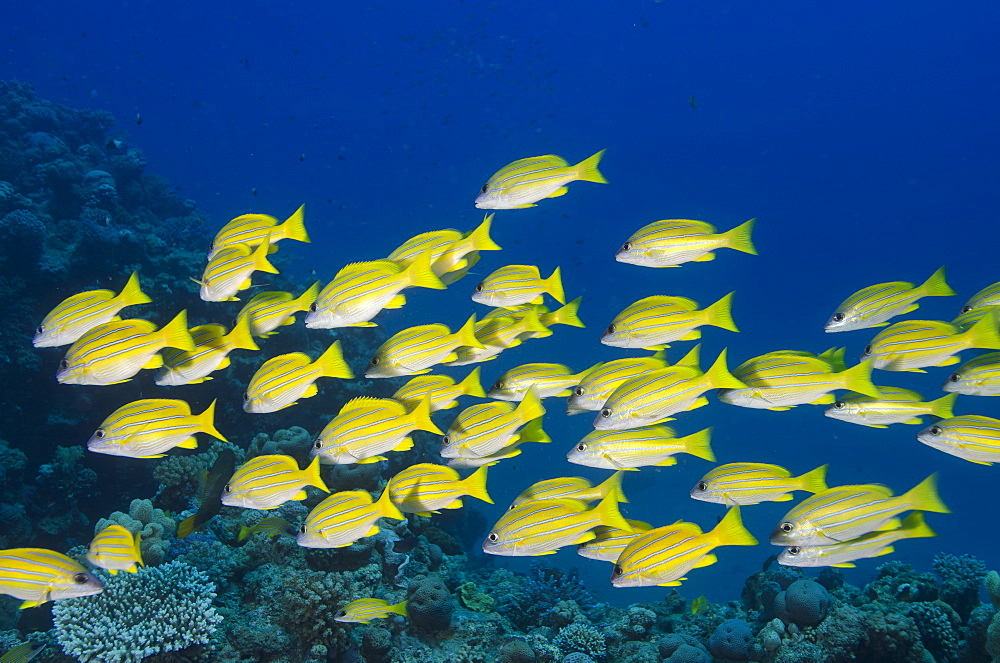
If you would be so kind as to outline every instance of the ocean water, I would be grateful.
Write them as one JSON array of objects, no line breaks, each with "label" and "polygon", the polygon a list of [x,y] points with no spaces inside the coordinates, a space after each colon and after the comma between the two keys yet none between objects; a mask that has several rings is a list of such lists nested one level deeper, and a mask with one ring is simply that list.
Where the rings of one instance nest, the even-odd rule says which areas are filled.
[{"label": "ocean water", "polygon": [[[235,8],[207,3],[17,3],[5,8],[0,78],[30,81],[43,97],[75,107],[107,109],[148,158],[147,171],[165,176],[219,225],[238,214],[255,211],[286,215],[304,202],[313,244],[287,247],[299,278],[328,280],[346,262],[382,257],[414,233],[443,228],[472,229],[483,218],[472,199],[491,173],[516,158],[554,152],[575,163],[602,148],[608,185],[574,183],[567,196],[496,214],[494,238],[505,251],[484,255],[476,275],[510,263],[562,266],[567,297],[582,295],[585,329],[561,328],[483,365],[484,383],[519,363],[554,360],[580,370],[598,361],[636,354],[599,345],[600,332],[624,305],[652,294],[684,295],[705,305],[734,290],[738,334],[708,327],[701,342],[706,360],[728,346],[731,365],[775,349],[821,350],[845,344],[852,364],[875,331],[825,335],[822,325],[838,303],[862,286],[893,280],[920,282],[943,264],[958,297],[926,299],[911,317],[951,320],[970,295],[998,279],[998,173],[997,5],[979,2],[712,3],[644,0],[613,3],[454,2],[388,3],[250,2]],[[928,516],[939,537],[902,542],[893,557],[926,571],[935,552],[972,553],[996,567],[999,539],[993,506],[999,470],[950,457],[916,442],[916,425],[870,429],[825,418],[819,405],[775,413],[713,403],[677,418],[684,434],[712,425],[718,460],[779,463],[798,473],[828,462],[830,484],[879,482],[901,493],[935,470],[951,514]],[[714,262],[656,270],[615,263],[614,251],[634,230],[658,218],[695,218],[727,229],[755,216],[758,257],[721,250]],[[544,426],[554,439],[494,468],[489,481],[496,506],[473,505],[489,523],[534,479],[580,474],[598,481],[608,474],[567,464],[563,456],[590,429],[591,416],[564,417],[560,400],[551,399]],[[688,499],[688,490],[712,464],[683,455],[677,466],[627,473],[625,515],[660,525],[682,518],[709,528],[724,509]],[[778,547],[720,549],[718,564],[693,572],[681,592],[721,602],[737,598],[744,582]],[[407,307],[378,318],[389,331],[434,321],[456,326],[482,307],[470,301],[475,274],[442,292],[416,291]],[[607,580],[611,567],[564,550],[544,561],[579,568],[590,590],[622,606],[663,596],[663,588],[613,590]],[[934,399],[951,367],[916,374],[879,372],[875,383],[911,387]],[[748,527],[763,541],[790,503],[769,503],[743,510]],[[1000,416],[1000,399],[961,396],[955,413]],[[532,560],[487,557],[471,548],[472,562],[526,569]],[[861,562],[847,579],[863,583],[884,559]],[[674,360],[691,346],[680,341],[668,352]]]}]

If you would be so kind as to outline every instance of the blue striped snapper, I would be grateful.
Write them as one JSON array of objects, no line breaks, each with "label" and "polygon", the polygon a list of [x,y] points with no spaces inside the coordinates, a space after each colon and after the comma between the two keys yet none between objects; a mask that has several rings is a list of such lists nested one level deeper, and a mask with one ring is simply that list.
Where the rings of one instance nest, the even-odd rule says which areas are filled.
[{"label": "blue striped snapper", "polygon": [[588,509],[585,502],[573,499],[532,500],[507,511],[492,528],[483,544],[484,553],[505,556],[535,556],[552,554],[563,546],[580,544],[592,540],[595,536],[592,529],[600,525],[630,531],[631,527],[618,510],[617,492],[611,492],[594,507]]},{"label": "blue striped snapper", "polygon": [[325,492],[330,492],[321,477],[319,459],[315,457],[307,468],[300,470],[297,461],[290,456],[278,454],[256,456],[239,467],[225,486],[221,496],[223,505],[253,509],[274,509],[291,500],[300,501],[307,497],[304,487],[313,486]]},{"label": "blue striped snapper", "polygon": [[805,500],[791,509],[770,535],[770,543],[783,546],[828,545],[844,542],[874,531],[896,528],[901,526],[897,514],[912,510],[946,513],[950,512],[938,496],[935,473],[903,495],[895,496],[888,487],[874,484],[839,486],[821,492]]},{"label": "blue striped snapper", "polygon": [[582,295],[553,311],[543,304],[525,304],[509,308],[496,308],[482,318],[483,321],[496,317],[508,317],[514,320],[520,320],[528,316],[532,310],[537,314],[538,320],[544,330],[531,329],[521,333],[521,340],[545,337],[551,335],[549,328],[555,325],[563,325],[584,328],[585,326],[578,316],[579,307],[582,301]]},{"label": "blue striped snapper", "polygon": [[227,223],[216,235],[209,250],[208,259],[210,260],[218,254],[222,248],[240,244],[244,244],[252,248],[264,243],[269,244],[269,252],[274,253],[277,249],[276,243],[284,238],[302,242],[311,242],[304,226],[304,203],[282,224],[278,218],[264,214],[246,214],[238,216]]},{"label": "blue striped snapper", "polygon": [[561,304],[566,304],[561,277],[561,268],[557,266],[548,278],[542,280],[538,267],[531,265],[509,265],[495,270],[476,286],[471,298],[475,302],[495,307],[508,308],[529,304],[542,304],[544,292],[548,294]]},{"label": "blue striped snapper", "polygon": [[521,317],[509,316],[488,316],[476,323],[475,336],[481,347],[469,346],[461,347],[456,350],[456,358],[444,363],[448,366],[457,366],[488,361],[494,358],[506,349],[516,347],[528,338],[550,336],[551,332],[542,324],[537,310],[531,310]]},{"label": "blue striped snapper", "polygon": [[673,466],[677,461],[673,456],[679,453],[685,453],[714,462],[715,457],[710,445],[712,428],[708,428],[685,437],[677,437],[673,429],[662,425],[653,425],[626,430],[594,431],[585,436],[566,456],[570,463],[605,469],[635,469],[648,466]]},{"label": "blue striped snapper", "polygon": [[467,233],[454,230],[445,230],[423,233],[408,240],[388,255],[388,259],[397,262],[400,266],[405,267],[412,263],[418,255],[425,252],[429,254],[432,270],[447,286],[455,282],[467,273],[469,269],[479,261],[479,251],[494,251],[502,249],[489,237],[494,214],[488,214],[477,228]]},{"label": "blue striped snapper", "polygon": [[103,590],[103,584],[80,564],[65,555],[51,550],[39,548],[14,548],[0,550],[0,594],[5,594],[21,600],[20,609],[41,605],[49,601],[97,594]]},{"label": "blue striped snapper", "polygon": [[637,301],[627,307],[616,316],[601,337],[601,344],[624,348],[642,348],[650,350],[657,350],[669,347],[669,343],[679,340],[695,340],[701,337],[701,332],[696,328],[705,325],[718,327],[735,332],[739,331],[732,319],[731,308],[733,293],[729,293],[713,304],[702,310],[697,309],[698,303],[688,298],[668,296],[652,296]]},{"label": "blue striped snapper", "polygon": [[240,530],[237,537],[237,542],[241,542],[250,536],[256,534],[262,534],[266,537],[269,538],[283,534],[292,534],[292,525],[284,518],[280,516],[267,516],[259,520],[254,524],[250,526],[241,526]]},{"label": "blue striped snapper", "polygon": [[463,480],[456,470],[446,466],[430,463],[419,463],[411,466],[395,474],[388,482],[385,489],[390,493],[390,498],[401,512],[429,516],[443,509],[458,509],[463,507],[462,497],[468,496],[493,504],[487,490],[487,466],[481,467]]},{"label": "blue striped snapper", "polygon": [[587,503],[600,500],[614,492],[619,502],[628,502],[621,488],[623,472],[619,470],[603,482],[596,486],[583,477],[563,477],[539,481],[533,484],[519,494],[509,506],[509,510],[526,502],[553,499],[576,499]]},{"label": "blue striped snapper", "polygon": [[47,645],[43,644],[33,649],[33,645],[29,642],[24,642],[13,647],[0,657],[0,663],[28,663],[35,658],[45,649]]},{"label": "blue striped snapper", "polygon": [[1000,396],[1000,352],[993,352],[981,355],[964,363],[953,372],[941,387],[944,391],[968,395],[987,396]]},{"label": "blue striped snapper", "polygon": [[194,342],[188,330],[186,311],[181,311],[174,319],[159,329],[154,323],[140,319],[112,321],[91,329],[71,345],[60,365],[56,378],[62,384],[105,385],[121,383],[130,379],[143,369],[156,369],[163,365],[162,358],[157,353],[165,347],[172,347],[190,351],[194,349]]},{"label": "blue striped snapper", "polygon": [[496,172],[482,187],[474,202],[478,209],[514,209],[532,207],[540,200],[564,195],[568,190],[567,184],[574,181],[586,181],[598,183],[608,183],[598,169],[598,165],[606,150],[602,150],[572,167],[564,158],[554,155],[546,155],[516,160]]},{"label": "blue striped snapper", "polygon": [[965,331],[950,323],[939,321],[917,320],[895,323],[878,334],[864,349],[862,359],[873,358],[875,368],[894,371],[926,372],[921,369],[928,366],[946,366],[959,363],[960,359],[954,355],[969,348],[1000,349],[1000,338],[997,321],[988,316],[981,319]]},{"label": "blue striped snapper", "polygon": [[295,405],[298,399],[313,397],[318,391],[314,381],[322,377],[350,379],[354,376],[344,360],[339,340],[332,343],[324,353],[314,361],[305,353],[290,353],[279,355],[268,360],[255,372],[243,397],[243,408],[246,412],[261,413],[272,412]]},{"label": "blue striped snapper", "polygon": [[967,415],[944,419],[918,432],[919,441],[933,448],[974,463],[989,465],[1000,462],[1000,420],[978,415]]},{"label": "blue striped snapper", "polygon": [[714,529],[704,534],[696,524],[683,522],[650,530],[638,536],[627,545],[616,562],[610,581],[615,587],[664,586],[679,586],[689,571],[714,564],[718,559],[712,552],[715,548],[723,546],[753,546],[759,543],[743,525],[739,506],[733,506]]},{"label": "blue striped snapper", "polygon": [[701,395],[712,389],[741,388],[746,386],[731,374],[726,366],[727,351],[723,349],[711,367],[704,373],[691,366],[675,366],[648,371],[619,385],[608,398],[595,419],[594,426],[597,430],[621,430],[640,427],[666,420],[676,413],[703,406],[708,401]]},{"label": "blue striped snapper", "polygon": [[[580,382],[573,390],[567,402],[566,412],[569,416],[590,411],[599,411],[617,387],[629,380],[647,372],[671,366],[666,360],[664,351],[660,350],[650,357],[618,359],[600,364],[583,377]],[[700,344],[691,349],[675,366],[689,367],[700,373]]]},{"label": "blue striped snapper", "polygon": [[269,245],[263,242],[254,249],[245,244],[236,244],[220,248],[208,263],[200,280],[195,281],[200,284],[200,298],[207,302],[238,301],[237,293],[252,286],[252,272],[259,271],[275,274],[280,272],[267,259]]},{"label": "blue striped snapper", "polygon": [[347,402],[323,429],[310,450],[310,457],[318,457],[323,464],[368,464],[387,459],[383,454],[389,451],[404,451],[412,448],[413,442],[409,435],[416,430],[422,430],[437,434],[444,434],[430,419],[430,402],[427,397],[409,411],[406,406],[396,400],[367,397],[358,397]]},{"label": "blue striped snapper", "polygon": [[365,372],[366,378],[382,378],[429,373],[432,366],[457,359],[456,349],[462,347],[483,348],[475,333],[476,317],[474,313],[459,330],[454,333],[444,324],[433,324],[413,326],[396,333],[382,344],[371,359]]},{"label": "blue striped snapper", "polygon": [[967,330],[974,324],[984,317],[989,317],[995,321],[1000,321],[1000,306],[984,306],[986,307],[976,308],[963,312],[950,322],[959,328],[963,331]]},{"label": "blue striped snapper", "polygon": [[515,401],[521,400],[530,388],[534,387],[536,395],[541,399],[556,396],[568,396],[572,394],[571,388],[579,384],[582,378],[600,366],[600,363],[574,374],[570,368],[562,364],[548,363],[528,363],[509,369],[495,382],[487,393],[488,397],[500,400]]},{"label": "blue striped snapper", "polygon": [[94,566],[107,570],[113,575],[117,574],[119,570],[136,573],[139,566],[144,566],[141,554],[141,534],[137,531],[134,535],[127,529],[121,525],[113,524],[108,526],[96,535],[89,545],[86,557]]},{"label": "blue striped snapper", "polygon": [[806,352],[788,351],[776,351],[747,360],[733,371],[733,375],[747,386],[741,389],[724,389],[719,392],[718,397],[723,402],[742,407],[782,411],[803,404],[826,404],[835,402],[835,398],[830,392],[841,389],[848,389],[875,398],[882,398],[881,393],[870,380],[873,367],[871,360],[866,360],[853,367],[833,373],[829,361]]},{"label": "blue striped snapper", "polygon": [[758,463],[738,462],[719,466],[704,475],[690,491],[690,496],[697,500],[728,505],[752,505],[767,501],[788,501],[793,499],[791,492],[799,490],[817,494],[828,489],[826,482],[827,465],[820,466],[798,477],[793,477],[790,471],[778,465]]},{"label": "blue striped snapper", "polygon": [[524,436],[525,430],[518,434],[518,429],[538,419],[537,431],[532,428],[531,441],[548,442],[549,438],[541,430],[540,419],[546,411],[534,391],[529,390],[524,399],[516,406],[508,402],[492,402],[468,407],[461,411],[451,424],[446,435],[442,439],[441,457],[448,458],[490,456],[504,447],[516,442]]},{"label": "blue striped snapper", "polygon": [[350,602],[334,614],[334,621],[346,623],[359,623],[366,624],[374,619],[385,618],[391,614],[395,614],[407,617],[406,600],[392,605],[381,599],[369,598],[361,598]]},{"label": "blue striped snapper", "polygon": [[297,540],[298,545],[311,548],[338,548],[350,546],[359,539],[379,534],[378,520],[383,517],[398,520],[404,520],[406,516],[391,502],[389,490],[385,489],[378,500],[373,502],[371,495],[365,491],[344,491],[335,493],[329,496],[312,509],[299,529]]},{"label": "blue striped snapper", "polygon": [[401,308],[406,302],[405,296],[399,293],[405,288],[416,287],[435,289],[445,289],[445,284],[432,272],[429,254],[421,254],[405,269],[391,260],[379,260],[349,264],[340,270],[331,282],[321,290],[305,319],[306,328],[370,327],[378,326],[370,321],[383,309]]},{"label": "blue striped snapper", "polygon": [[889,530],[871,532],[855,539],[829,545],[817,546],[788,546],[780,553],[777,560],[779,564],[798,567],[822,567],[829,566],[843,568],[852,568],[856,566],[853,562],[857,560],[878,557],[894,552],[893,543],[902,540],[916,538],[933,537],[937,534],[925,523],[923,513],[916,510],[903,519],[899,527]]},{"label": "blue striped snapper", "polygon": [[626,521],[631,527],[631,531],[601,525],[592,530],[595,535],[594,539],[577,545],[577,554],[586,558],[615,563],[627,545],[638,536],[653,529],[650,524],[642,521],[627,519]]},{"label": "blue striped snapper", "polygon": [[985,287],[970,298],[961,309],[961,313],[966,313],[976,309],[996,306],[1000,306],[1000,281]]},{"label": "blue striped snapper", "polygon": [[827,322],[824,328],[826,332],[838,332],[875,327],[886,326],[888,320],[896,316],[914,311],[920,306],[914,302],[921,298],[931,296],[952,296],[956,294],[945,281],[945,268],[941,267],[918,287],[909,282],[891,282],[873,285],[856,292],[838,306]]},{"label": "blue striped snapper", "polygon": [[195,449],[198,445],[194,433],[205,433],[223,441],[228,441],[214,427],[215,399],[200,415],[192,415],[188,403],[174,399],[141,399],[121,406],[105,419],[87,442],[87,449],[96,453],[137,458],[159,458],[173,448]]},{"label": "blue striped snapper", "polygon": [[534,433],[544,434],[540,425],[541,419],[537,419],[538,424],[536,430],[531,429],[534,422],[530,422],[521,432],[517,441],[510,443],[499,450],[489,455],[473,457],[457,457],[448,459],[447,466],[456,469],[472,469],[494,465],[505,459],[516,457],[522,453],[519,448],[521,443],[530,441],[545,442],[551,440],[547,439],[524,439]]},{"label": "blue striped snapper", "polygon": [[266,338],[274,334],[279,327],[294,324],[296,313],[309,311],[319,292],[319,282],[315,282],[297,298],[292,293],[281,291],[267,291],[256,294],[242,308],[237,315],[234,325],[238,323],[241,318],[247,318],[251,335]]},{"label": "blue striped snapper", "polygon": [[718,233],[714,225],[701,221],[682,219],[674,219],[655,221],[643,227],[630,236],[617,252],[615,258],[619,262],[655,268],[679,266],[689,261],[702,262],[715,260],[714,251],[721,248],[729,248],[753,255],[757,255],[751,236],[756,217],[724,233]]},{"label": "blue striped snapper", "polygon": [[37,328],[32,341],[34,347],[56,347],[72,343],[80,338],[86,332],[102,324],[120,319],[117,314],[127,306],[149,303],[153,300],[141,290],[138,272],[133,272],[120,293],[109,290],[92,290],[79,293],[66,298],[48,313]]},{"label": "blue striped snapper", "polygon": [[957,394],[950,394],[930,402],[923,402],[923,397],[918,393],[910,390],[893,387],[878,386],[883,397],[877,398],[850,392],[825,409],[826,416],[836,419],[875,428],[884,428],[893,423],[923,424],[922,416],[930,415],[942,418],[949,418],[953,416],[952,409]]},{"label": "blue striped snapper", "polygon": [[462,396],[470,396],[480,398],[487,397],[480,383],[481,367],[476,367],[460,382],[456,384],[455,380],[449,376],[437,375],[425,375],[414,377],[392,395],[393,399],[403,403],[409,410],[421,402],[425,397],[430,399],[430,412],[457,407],[457,399]]},{"label": "blue striped snapper", "polygon": [[197,326],[189,330],[195,345],[194,350],[166,349],[161,353],[163,364],[154,375],[155,384],[162,386],[173,386],[200,383],[211,379],[210,374],[215,371],[223,369],[231,365],[228,355],[232,350],[241,349],[256,351],[260,349],[252,339],[248,318],[238,318],[232,331],[228,332],[224,326],[217,324],[209,324]]}]

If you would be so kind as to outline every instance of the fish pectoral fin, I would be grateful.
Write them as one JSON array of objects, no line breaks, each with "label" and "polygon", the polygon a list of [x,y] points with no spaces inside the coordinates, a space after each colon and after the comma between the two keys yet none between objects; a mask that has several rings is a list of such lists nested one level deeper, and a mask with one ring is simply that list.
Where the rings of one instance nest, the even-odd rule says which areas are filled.
[{"label": "fish pectoral fin", "polygon": [[301,398],[308,398],[314,396],[318,393],[318,389],[314,383],[311,383],[302,394]]},{"label": "fish pectoral fin", "polygon": [[356,461],[357,464],[370,464],[379,462],[383,460],[389,460],[384,456],[373,456],[368,458],[367,458]]},{"label": "fish pectoral fin", "polygon": [[159,368],[163,366],[163,360],[161,356],[157,353],[152,356],[143,366],[144,369],[155,369]]},{"label": "fish pectoral fin", "polygon": [[406,304],[406,300],[405,295],[401,294],[397,294],[390,299],[388,303],[383,306],[384,309],[395,309],[402,308]]},{"label": "fish pectoral fin", "polygon": [[710,252],[703,255],[693,259],[692,261],[697,262],[704,262],[711,261],[715,259],[714,253]]},{"label": "fish pectoral fin", "polygon": [[194,436],[190,436],[175,446],[180,448],[191,449],[195,449],[199,446],[197,440]]},{"label": "fish pectoral fin", "polygon": [[354,327],[377,327],[378,325],[372,322],[359,322],[357,323],[353,323],[347,326]]},{"label": "fish pectoral fin", "polygon": [[546,197],[551,198],[558,197],[564,195],[568,192],[568,187],[562,186],[551,193]]},{"label": "fish pectoral fin", "polygon": [[702,568],[713,564],[717,562],[718,558],[712,553],[707,554],[696,562],[693,568]]}]

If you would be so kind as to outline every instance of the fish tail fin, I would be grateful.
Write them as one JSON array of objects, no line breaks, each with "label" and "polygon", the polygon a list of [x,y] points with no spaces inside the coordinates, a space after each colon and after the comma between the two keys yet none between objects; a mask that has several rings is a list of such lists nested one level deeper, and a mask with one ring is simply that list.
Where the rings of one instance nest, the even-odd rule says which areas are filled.
[{"label": "fish tail fin", "polygon": [[210,404],[201,414],[197,415],[197,423],[200,431],[218,439],[224,442],[229,442],[216,428],[214,423],[215,411],[217,400],[213,400]]},{"label": "fish tail fin", "polygon": [[618,495],[617,491],[613,491],[604,497],[593,510],[595,516],[597,516],[600,524],[627,532],[632,532],[634,531],[631,525],[622,515],[619,510]]},{"label": "fish tail fin", "polygon": [[306,484],[319,488],[325,492],[329,493],[330,491],[321,476],[320,456],[318,453],[304,471]]},{"label": "fish tail fin", "polygon": [[439,429],[431,419],[431,397],[427,395],[417,403],[409,414],[413,424],[416,429],[425,431],[444,436],[444,432]]},{"label": "fish tail fin", "polygon": [[949,509],[943,502],[937,492],[937,473],[933,473],[919,484],[899,498],[905,501],[915,510],[936,512],[941,513],[950,513]]},{"label": "fish tail fin", "polygon": [[474,497],[490,504],[494,503],[487,491],[487,476],[488,466],[484,465],[464,480],[462,482],[465,492],[469,496]]},{"label": "fish tail fin", "polygon": [[727,359],[727,349],[723,348],[716,360],[710,368],[704,374],[712,388],[733,388],[737,389],[746,388],[747,386],[730,373],[726,365]]},{"label": "fish tail fin", "polygon": [[522,333],[531,332],[538,334],[550,335],[551,333],[546,325],[541,321],[537,307],[532,307],[525,315],[522,321],[523,329]]},{"label": "fish tail fin", "polygon": [[598,183],[609,183],[598,169],[598,166],[606,150],[602,150],[576,165],[577,176],[579,181],[586,181]]},{"label": "fish tail fin", "polygon": [[552,313],[549,320],[549,325],[559,324],[583,328],[586,327],[579,318],[578,313],[579,307],[582,300],[582,296],[574,299]]},{"label": "fish tail fin", "polygon": [[828,363],[832,370],[836,372],[841,372],[847,369],[845,361],[846,347],[837,348],[833,347],[816,356]]},{"label": "fish tail fin", "polygon": [[194,531],[196,522],[197,513],[183,520],[177,525],[177,539],[184,539]]},{"label": "fish tail fin", "polygon": [[136,558],[136,561],[139,566],[145,566],[145,563],[142,558],[141,545],[141,530],[137,530],[133,538],[133,547]]},{"label": "fish tail fin", "polygon": [[711,427],[676,440],[683,443],[685,452],[689,454],[713,462],[717,461],[715,455],[710,445],[712,434],[712,428]]},{"label": "fish tail fin", "polygon": [[116,297],[117,302],[124,306],[143,304],[152,302],[152,299],[141,290],[141,286],[138,271],[134,271],[121,291]]},{"label": "fish tail fin", "polygon": [[280,272],[267,258],[271,246],[269,238],[265,238],[265,241],[260,244],[254,251],[252,255],[255,270],[276,274]]},{"label": "fish tail fin", "polygon": [[936,532],[926,524],[923,512],[919,511],[914,511],[907,516],[901,523],[900,529],[907,532],[907,538],[927,538],[937,536]]},{"label": "fish tail fin", "polygon": [[624,474],[624,470],[618,470],[598,486],[600,492],[606,495],[614,492],[617,496],[617,500],[622,503],[630,502],[624,494],[622,487],[622,483]]},{"label": "fish tail fin", "polygon": [[298,311],[308,311],[317,298],[319,292],[320,282],[318,281],[312,284],[306,291],[292,302],[293,310]]},{"label": "fish tail fin", "polygon": [[875,398],[882,398],[883,396],[877,387],[872,383],[871,378],[873,367],[873,359],[870,358],[862,362],[841,372],[838,374],[843,381],[844,388]]},{"label": "fish tail fin", "polygon": [[730,508],[726,515],[710,533],[718,545],[740,545],[751,546],[759,544],[757,539],[744,527],[740,512],[740,507],[737,505]]},{"label": "fish tail fin", "polygon": [[494,216],[492,213],[485,216],[483,222],[475,229],[468,234],[467,239],[471,250],[481,251],[488,250],[501,250],[501,247],[496,244],[490,236],[491,227]]},{"label": "fish tail fin", "polygon": [[187,311],[182,309],[172,320],[162,327],[159,331],[166,347],[175,348],[190,352],[193,352],[195,348],[195,343],[188,329]]},{"label": "fish tail fin", "polygon": [[543,423],[542,417],[538,417],[528,422],[521,430],[518,437],[519,442],[525,442],[548,443],[552,442],[551,438],[544,430],[542,425]]},{"label": "fish tail fin", "polygon": [[930,414],[945,419],[949,419],[954,417],[953,408],[954,403],[959,393],[950,393],[929,403],[928,402]]},{"label": "fish tail fin", "polygon": [[753,230],[756,219],[755,217],[732,229],[723,234],[727,246],[732,249],[754,255],[759,255],[752,241],[751,235]]},{"label": "fish tail fin", "polygon": [[550,294],[553,298],[561,304],[565,304],[565,298],[561,276],[561,268],[557,266],[549,278],[543,281],[544,290]]},{"label": "fish tail fin", "polygon": [[473,314],[460,329],[455,332],[454,337],[458,343],[458,347],[470,347],[484,349],[483,343],[476,337],[476,314]]},{"label": "fish tail fin", "polygon": [[252,527],[244,525],[240,529],[237,538],[237,542],[241,542],[247,538],[252,531]]},{"label": "fish tail fin", "polygon": [[952,288],[947,283],[945,277],[945,266],[942,266],[931,275],[919,288],[924,296],[952,296],[956,294]]},{"label": "fish tail fin", "polygon": [[340,342],[341,341],[337,340],[329,346],[327,350],[317,359],[315,363],[322,376],[336,378],[349,379],[353,379],[353,373],[343,357]]},{"label": "fish tail fin", "polygon": [[525,423],[541,417],[546,411],[540,399],[534,386],[528,389],[519,405],[517,407],[515,411],[520,421]]},{"label": "fish tail fin", "polygon": [[[675,363],[672,365],[677,366],[689,367],[700,370],[700,354],[701,344],[699,343],[692,348],[687,354]],[[653,357],[665,361],[665,356],[662,349]]]},{"label": "fish tail fin", "polygon": [[804,491],[812,493],[818,493],[827,490],[826,477],[828,465],[822,465],[804,474],[799,477],[800,484],[799,488]]},{"label": "fish tail fin", "polygon": [[391,500],[390,495],[390,489],[386,487],[378,499],[375,504],[379,514],[383,517],[399,520],[405,520],[405,516]]},{"label": "fish tail fin", "polygon": [[431,265],[431,258],[429,253],[425,251],[418,254],[414,260],[404,271],[404,275],[406,282],[409,287],[419,287],[433,289],[445,289],[446,285],[441,280],[433,271]]},{"label": "fish tail fin", "polygon": [[984,315],[969,328],[965,333],[969,347],[988,349],[1000,349],[1000,334],[998,334],[998,318],[994,315]]},{"label": "fish tail fin", "polygon": [[247,315],[238,316],[232,331],[223,338],[223,343],[227,345],[231,349],[241,349],[257,351],[260,349],[253,339],[250,326],[250,317]]},{"label": "fish tail fin", "polygon": [[705,320],[705,324],[719,327],[734,332],[740,332],[733,320],[731,312],[733,292],[726,295],[719,300],[708,307],[704,310]]},{"label": "fish tail fin", "polygon": [[311,242],[304,224],[304,210],[305,204],[302,204],[285,222],[275,228],[270,234],[278,238],[285,238],[307,243]]},{"label": "fish tail fin", "polygon": [[486,398],[486,395],[481,384],[481,367],[477,366],[458,385],[461,390],[460,394],[480,398]]},{"label": "fish tail fin", "polygon": [[387,609],[390,612],[406,617],[408,616],[406,607],[408,600],[403,601],[393,605],[388,606]]}]

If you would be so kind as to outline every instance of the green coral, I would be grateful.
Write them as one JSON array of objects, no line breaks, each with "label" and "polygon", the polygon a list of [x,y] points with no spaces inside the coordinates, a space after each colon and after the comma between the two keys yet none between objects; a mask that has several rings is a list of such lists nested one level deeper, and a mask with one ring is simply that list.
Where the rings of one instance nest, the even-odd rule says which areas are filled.
[{"label": "green coral", "polygon": [[495,601],[493,598],[478,590],[474,582],[467,582],[459,587],[459,597],[463,605],[467,608],[476,612],[487,613],[493,612]]}]

